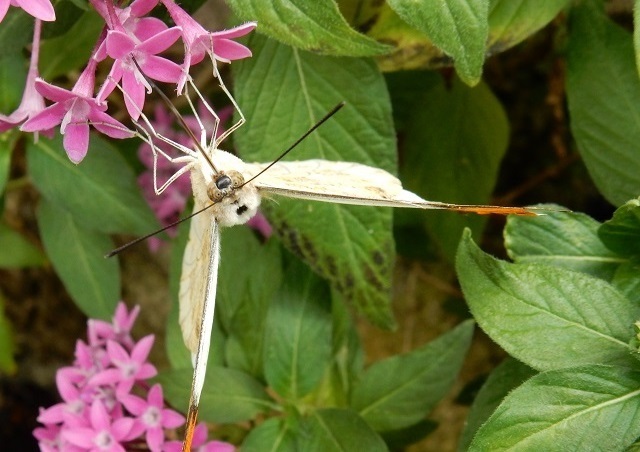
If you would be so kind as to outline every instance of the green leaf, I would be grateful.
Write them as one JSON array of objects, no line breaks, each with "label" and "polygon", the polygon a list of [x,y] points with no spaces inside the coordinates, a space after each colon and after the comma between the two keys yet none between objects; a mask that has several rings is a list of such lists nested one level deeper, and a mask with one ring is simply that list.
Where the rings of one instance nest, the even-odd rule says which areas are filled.
[{"label": "green leaf", "polygon": [[466,321],[437,339],[409,353],[385,359],[370,366],[354,388],[350,406],[360,414],[375,431],[396,430],[413,425],[425,417],[442,398],[446,395],[457,376],[470,343],[473,330],[473,321]]},{"label": "green leaf", "polygon": [[640,391],[638,387],[640,373],[626,368],[594,365],[546,372],[532,378],[508,395],[496,411],[479,430],[468,451],[505,450],[623,450],[640,435],[640,417],[638,409],[640,402]]},{"label": "green leaf", "polygon": [[15,348],[12,329],[10,324],[4,313],[4,308],[5,302],[4,298],[0,295],[0,373],[7,375],[13,375],[17,370],[17,365],[14,358]]},{"label": "green leaf", "polygon": [[[199,406],[199,420],[221,423],[232,423],[250,420],[258,414],[267,412],[274,408],[274,404],[271,400],[259,381],[240,371],[221,367],[209,367]],[[160,372],[156,378],[162,385],[165,399],[173,406],[185,412],[188,404],[192,378],[192,372],[188,369],[179,369],[165,372]]]},{"label": "green leaf", "polygon": [[413,0],[389,0],[388,4],[406,22],[427,35],[432,42],[452,58],[457,72],[461,79],[470,86],[477,84],[480,80],[485,53],[485,46],[488,35],[488,18],[489,0],[450,0],[417,2]]},{"label": "green leaf", "polygon": [[632,365],[627,344],[633,333],[632,322],[640,313],[640,309],[603,280],[561,268],[535,264],[511,264],[496,259],[482,252],[472,240],[469,232],[465,231],[458,253],[456,267],[463,292],[474,317],[485,332],[511,355],[537,370],[544,370],[566,367],[568,362],[575,365],[599,363]]},{"label": "green leaf", "polygon": [[619,292],[627,297],[634,305],[640,305],[640,261],[634,260],[622,265],[618,268],[611,282],[611,283]]},{"label": "green leaf", "polygon": [[[497,179],[499,166],[507,147],[509,130],[506,116],[499,102],[484,83],[473,89],[455,81],[450,89],[441,81],[421,93],[412,108],[405,132],[401,178],[408,189],[433,200],[465,204],[487,204]],[[429,212],[423,215],[425,227],[446,256],[452,261],[464,227],[471,227],[475,233],[480,234],[487,219],[480,216],[463,216],[454,212]]]},{"label": "green leaf", "polygon": [[621,207],[616,210],[612,219],[603,223],[598,230],[598,235],[604,244],[610,249],[622,256],[640,256],[640,198],[629,201]]},{"label": "green leaf", "polygon": [[[543,216],[533,217],[509,216],[504,231],[505,245],[509,257],[518,263],[538,263],[552,265],[590,274],[610,281],[618,267],[627,260],[615,254],[604,245],[598,236],[598,229],[601,224],[587,215],[581,213],[548,211]],[[554,205],[541,205],[541,207],[558,208]]]},{"label": "green leaf", "polygon": [[81,19],[83,11],[87,11],[89,8],[88,2],[85,1],[83,5],[79,0],[56,0],[54,4],[56,15],[56,20],[51,22],[43,22],[42,38],[46,40],[59,36],[65,33]]},{"label": "green leaf", "polygon": [[582,2],[572,9],[567,70],[567,93],[572,131],[585,164],[598,189],[607,200],[618,206],[640,193],[640,157],[637,150],[637,144],[640,140],[638,121],[640,114],[640,83],[634,63],[633,46],[629,33],[613,23],[605,16],[601,2]]},{"label": "green leaf", "polygon": [[[390,104],[384,80],[370,60],[320,57],[278,44],[274,41],[253,37],[250,44],[255,56],[240,63],[236,79],[237,99],[250,123],[236,134],[235,139],[241,155],[246,161],[271,161],[341,100],[346,100],[346,106],[292,152],[292,160],[318,159],[352,161],[380,167],[394,173],[396,162],[395,143]],[[280,196],[275,204],[265,201],[262,205],[276,232],[288,248],[301,257],[319,274],[328,279],[374,323],[387,328],[393,325],[390,303],[391,271],[394,258],[394,246],[391,231],[391,209],[341,205],[287,199]]]},{"label": "green leaf", "polygon": [[4,112],[8,115],[12,113],[17,108],[20,103],[27,75],[27,69],[25,60],[21,53],[8,53],[0,56],[0,112]]},{"label": "green leaf", "polygon": [[412,444],[420,441],[435,431],[438,427],[438,423],[432,420],[424,419],[413,425],[402,429],[392,431],[382,432],[380,434],[391,451],[392,450],[404,450]]},{"label": "green leaf", "polygon": [[15,132],[11,133],[0,134],[0,195],[3,193],[8,182],[11,165],[11,155],[17,141],[21,134]]},{"label": "green leaf", "polygon": [[[40,137],[38,143],[30,143],[27,147],[27,155],[29,170],[34,183],[42,194],[52,202],[66,209],[78,223],[101,232],[116,233],[145,234],[158,228],[158,223],[148,205],[142,197],[133,173],[126,162],[108,142],[93,135],[89,152],[81,164],[75,165],[68,159],[63,149],[60,135],[51,140]],[[109,250],[105,249],[102,254]]]},{"label": "green leaf", "polygon": [[223,228],[221,250],[221,265],[218,282],[218,293],[220,321],[228,335],[225,351],[226,360],[230,367],[245,371],[257,378],[263,378],[263,345],[266,320],[270,304],[282,281],[281,247],[276,240],[270,240],[263,245],[249,227]]},{"label": "green leaf", "polygon": [[546,25],[568,4],[570,0],[540,0],[533,2],[526,0],[491,0],[489,16],[489,35],[487,45],[489,54],[499,53],[520,43]]},{"label": "green leaf", "polygon": [[467,451],[470,444],[477,431],[486,421],[508,394],[528,379],[537,373],[529,367],[512,358],[507,358],[497,367],[492,372],[478,393],[474,401],[466,420],[463,432],[458,445],[458,452]]},{"label": "green leaf", "polygon": [[2,221],[0,219],[0,249],[2,249],[2,253],[0,253],[0,268],[18,268],[43,265],[46,260],[41,250],[40,250],[20,234],[12,229]]},{"label": "green leaf", "polygon": [[329,408],[315,411],[302,420],[301,431],[298,442],[298,449],[307,452],[327,452],[338,451],[342,452],[359,451],[375,452],[388,450],[384,442],[371,428],[364,420],[353,411],[344,409]]},{"label": "green leaf", "polygon": [[283,0],[276,2],[266,2],[258,0],[229,0],[228,5],[241,20],[258,22],[258,31],[285,44],[305,50],[328,55],[357,57],[362,56],[371,56],[386,53],[390,48],[352,29],[340,12],[335,0],[318,0],[311,2],[304,0]]},{"label": "green leaf", "polygon": [[251,430],[242,444],[241,449],[244,452],[293,452],[297,451],[294,433],[290,429],[283,419],[277,418],[271,418]]},{"label": "green leaf", "polygon": [[65,29],[66,33],[61,36],[44,41],[41,45],[40,61],[41,75],[44,79],[50,80],[82,67],[86,64],[98,37],[104,25],[104,20],[95,11],[91,10],[84,13],[82,17],[69,28]]},{"label": "green leaf", "polygon": [[271,301],[265,331],[264,355],[265,377],[270,387],[283,398],[293,401],[299,400],[316,387],[328,369],[332,350],[331,335],[330,290],[326,283],[315,275],[298,261],[293,260],[286,270],[286,278],[280,290]]},{"label": "green leaf", "polygon": [[10,8],[0,26],[0,56],[4,56],[8,54],[15,54],[19,52],[32,40],[33,34],[34,18],[19,8]]},{"label": "green leaf", "polygon": [[634,0],[633,17],[633,39],[635,54],[636,68],[640,76],[640,0]]},{"label": "green leaf", "polygon": [[76,304],[87,316],[93,318],[110,319],[120,298],[120,275],[117,257],[106,259],[104,255],[105,251],[114,248],[113,242],[106,234],[90,230],[76,222],[73,215],[54,204],[42,199],[37,214],[39,228],[44,247],[58,275]]}]

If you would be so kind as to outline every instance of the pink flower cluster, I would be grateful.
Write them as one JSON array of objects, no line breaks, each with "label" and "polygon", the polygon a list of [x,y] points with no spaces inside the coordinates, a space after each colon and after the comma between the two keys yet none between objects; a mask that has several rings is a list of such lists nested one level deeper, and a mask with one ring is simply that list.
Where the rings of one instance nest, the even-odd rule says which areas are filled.
[{"label": "pink flower cluster", "polygon": [[[41,20],[54,20],[55,16],[49,0],[0,0],[0,21],[3,17],[10,3],[21,7],[36,17],[30,69],[21,104],[15,112],[7,116],[0,115],[0,132],[21,124],[21,130],[28,132],[47,132],[58,126],[64,137],[64,147],[73,163],[79,163],[86,155],[89,143],[89,126],[113,138],[123,139],[133,136],[135,132],[107,114],[107,98],[117,87],[122,93],[127,111],[132,120],[137,121],[142,113],[146,93],[152,91],[147,79],[174,84],[180,95],[189,79],[189,69],[209,55],[215,65],[215,60],[227,62],[251,56],[249,49],[231,40],[249,33],[257,26],[254,21],[222,32],[208,32],[172,0],[135,0],[122,9],[112,0],[89,0],[105,22],[105,29],[99,38],[87,66],[72,89],[68,90],[50,84],[39,78],[37,69]],[[175,43],[178,39],[182,39],[186,52],[181,65],[159,55]],[[96,64],[110,57],[113,61],[109,74],[94,96]],[[147,15],[161,2],[175,23],[175,27],[169,27],[159,19]],[[44,98],[54,103],[45,108]]]},{"label": "pink flower cluster", "polygon": [[[88,343],[77,340],[74,365],[57,370],[56,381],[58,390],[63,401],[47,409],[41,409],[38,419],[45,426],[34,429],[34,433],[42,451],[106,451],[115,452],[141,446],[144,442],[150,451],[181,451],[181,441],[166,441],[164,429],[175,429],[184,424],[185,418],[175,411],[165,407],[162,388],[158,383],[150,387],[146,380],[156,375],[156,368],[146,361],[154,340],[153,334],[135,342],[129,333],[139,312],[139,306],[128,312],[125,303],[119,302],[112,323],[99,320],[88,320]],[[194,446],[205,452],[231,452],[236,449],[232,445],[216,441],[206,442],[207,430],[205,425],[201,423],[196,430]],[[133,392],[146,393],[146,397],[135,396]]]}]

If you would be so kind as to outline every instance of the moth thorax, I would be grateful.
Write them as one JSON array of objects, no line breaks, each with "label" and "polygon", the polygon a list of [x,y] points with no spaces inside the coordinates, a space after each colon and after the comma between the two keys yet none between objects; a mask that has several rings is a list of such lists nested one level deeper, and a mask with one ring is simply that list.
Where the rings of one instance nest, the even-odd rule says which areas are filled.
[{"label": "moth thorax", "polygon": [[220,172],[209,185],[207,189],[207,194],[211,201],[216,202],[220,202],[225,197],[244,184],[244,178],[239,172],[231,170],[227,172]]}]

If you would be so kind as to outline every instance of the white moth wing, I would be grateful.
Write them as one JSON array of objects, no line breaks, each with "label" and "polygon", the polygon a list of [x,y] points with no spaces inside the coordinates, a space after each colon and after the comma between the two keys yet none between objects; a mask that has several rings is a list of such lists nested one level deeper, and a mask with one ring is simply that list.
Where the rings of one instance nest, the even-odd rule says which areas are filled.
[{"label": "white moth wing", "polygon": [[[317,159],[313,160],[278,162],[253,181],[258,190],[298,198],[348,204],[399,207],[423,207],[419,204],[427,202],[411,192],[404,190],[399,179],[384,170],[353,162],[339,162]],[[265,168],[268,164],[246,164],[246,172],[250,178]]]},{"label": "white moth wing", "polygon": [[[463,205],[426,200],[403,188],[400,180],[385,170],[357,163],[331,161],[317,159],[313,160],[277,162],[254,180],[253,183],[258,190],[290,197],[344,204],[432,209],[442,209],[481,214],[501,214],[536,215],[535,208],[528,208],[480,205]],[[255,175],[268,166],[268,164],[245,164],[246,180]]]}]

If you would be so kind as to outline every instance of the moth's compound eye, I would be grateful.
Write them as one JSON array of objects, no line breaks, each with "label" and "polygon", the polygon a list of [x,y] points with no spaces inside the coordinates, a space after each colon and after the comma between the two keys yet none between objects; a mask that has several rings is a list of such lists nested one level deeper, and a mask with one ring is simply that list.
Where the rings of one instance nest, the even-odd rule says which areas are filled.
[{"label": "moth's compound eye", "polygon": [[222,191],[231,187],[233,184],[232,178],[225,174],[221,174],[215,181],[215,184],[218,189]]},{"label": "moth's compound eye", "polygon": [[237,188],[243,185],[244,183],[244,178],[241,173],[231,170],[233,171],[228,171],[227,176],[231,179],[233,188]]}]

